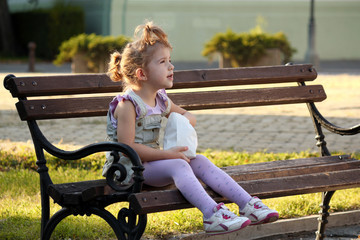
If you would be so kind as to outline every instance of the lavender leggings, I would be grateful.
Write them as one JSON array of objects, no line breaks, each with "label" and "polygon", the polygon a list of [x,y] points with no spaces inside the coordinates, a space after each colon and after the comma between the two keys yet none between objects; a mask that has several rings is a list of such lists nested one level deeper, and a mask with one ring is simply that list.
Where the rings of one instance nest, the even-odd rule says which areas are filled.
[{"label": "lavender leggings", "polygon": [[144,163],[145,170],[144,171],[145,184],[157,187],[165,186],[174,183],[186,199],[203,213],[206,218],[212,217],[214,207],[218,204],[207,194],[197,178],[201,179],[204,183],[210,187],[215,191],[238,205],[242,209],[249,200],[250,202],[251,196],[228,175],[209,160],[204,155],[198,155],[188,164],[185,160],[179,159],[170,159],[148,162]]}]

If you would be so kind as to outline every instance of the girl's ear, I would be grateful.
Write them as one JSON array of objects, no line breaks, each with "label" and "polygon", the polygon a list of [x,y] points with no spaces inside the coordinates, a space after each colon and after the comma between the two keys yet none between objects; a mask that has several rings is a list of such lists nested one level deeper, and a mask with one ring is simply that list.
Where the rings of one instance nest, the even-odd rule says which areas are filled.
[{"label": "girl's ear", "polygon": [[136,68],[136,77],[140,80],[147,80],[147,78],[145,72],[142,68],[138,68],[137,70]]}]

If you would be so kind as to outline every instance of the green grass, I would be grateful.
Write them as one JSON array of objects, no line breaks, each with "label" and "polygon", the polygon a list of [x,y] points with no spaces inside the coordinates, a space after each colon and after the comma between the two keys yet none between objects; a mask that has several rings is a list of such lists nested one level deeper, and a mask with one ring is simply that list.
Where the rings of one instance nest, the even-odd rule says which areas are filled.
[{"label": "green grass", "polygon": [[[0,239],[38,239],[40,235],[40,218],[41,210],[40,205],[39,178],[35,163],[36,159],[31,145],[6,142],[0,142]],[[148,224],[145,232],[146,236],[162,239],[175,234],[197,232],[202,231],[202,216],[199,210],[194,208],[182,210],[157,213],[148,215]],[[62,221],[55,230],[52,239],[115,239],[115,235],[105,221],[95,216],[76,217],[72,216]],[[55,183],[95,179],[101,178],[101,172],[102,164],[105,160],[103,154],[98,154],[92,157],[69,163],[55,158],[50,158],[50,173]],[[287,159],[314,156],[318,155],[310,152],[292,153],[281,153],[277,154],[262,152],[251,154],[246,152],[218,151],[208,150],[202,153],[219,166],[225,166],[270,161],[277,159]],[[321,193],[263,200],[266,204],[279,211],[281,218],[290,218],[315,214],[319,211],[319,205],[321,198]],[[360,188],[336,191],[331,203],[331,211],[343,211],[360,208]],[[115,215],[122,207],[126,207],[127,203],[117,203],[106,208]],[[51,203],[51,215],[61,208],[55,204]],[[229,208],[237,213],[238,209],[235,204],[228,204]],[[353,154],[355,158],[360,159],[360,153]]]}]

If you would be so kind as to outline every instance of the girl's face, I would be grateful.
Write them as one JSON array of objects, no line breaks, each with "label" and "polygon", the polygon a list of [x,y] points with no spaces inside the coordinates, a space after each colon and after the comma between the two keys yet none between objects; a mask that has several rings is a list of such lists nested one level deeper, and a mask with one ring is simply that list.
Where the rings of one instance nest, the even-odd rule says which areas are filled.
[{"label": "girl's face", "polygon": [[160,44],[155,44],[154,47],[156,49],[152,49],[152,55],[145,69],[146,79],[149,84],[156,89],[171,88],[173,85],[173,73],[174,67],[171,62],[170,49]]}]

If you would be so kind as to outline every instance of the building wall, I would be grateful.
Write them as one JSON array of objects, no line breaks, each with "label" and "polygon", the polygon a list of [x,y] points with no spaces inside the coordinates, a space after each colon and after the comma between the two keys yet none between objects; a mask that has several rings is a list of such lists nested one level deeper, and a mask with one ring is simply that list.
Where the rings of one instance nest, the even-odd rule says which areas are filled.
[{"label": "building wall", "polygon": [[[83,6],[85,11],[86,32],[107,35],[115,35],[124,34],[132,37],[134,28],[138,25],[143,23],[145,19],[149,19],[160,25],[165,29],[174,48],[172,58],[176,61],[208,61],[201,54],[205,42],[209,40],[216,32],[223,32],[230,28],[237,32],[246,32],[255,27],[257,18],[262,17],[267,23],[264,28],[267,32],[274,33],[281,31],[285,33],[293,47],[298,50],[292,59],[303,62],[308,44],[308,30],[310,6],[310,0],[183,0],[179,1],[171,0],[62,0],[67,3]],[[315,0],[316,38],[316,49],[320,60],[360,60],[360,0]],[[30,5],[27,0],[9,0],[9,7],[12,12],[32,9],[35,5]],[[50,7],[56,0],[38,0],[38,7]]]},{"label": "building wall", "polygon": [[[135,0],[127,1],[125,20],[125,29],[123,29],[123,12],[124,0],[112,0],[110,34],[117,35],[122,33],[131,36],[136,25],[143,23],[145,19],[149,19],[162,26],[167,32],[174,48],[172,58],[177,61],[206,61],[201,52],[205,42],[218,32],[224,32],[228,27],[237,32],[246,32],[255,27],[257,18],[262,17],[266,22],[265,31],[272,33],[281,31],[286,34],[292,46],[298,50],[293,59],[300,61],[304,59],[308,43],[308,29],[310,10],[310,0],[225,0],[221,1],[211,0],[184,0],[180,1],[170,0]],[[354,0],[344,0],[340,1],[328,0],[315,0],[316,35],[316,47],[320,60],[347,60],[360,59],[360,48],[358,44],[360,40],[360,1]]]}]

